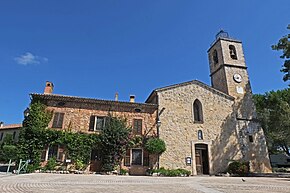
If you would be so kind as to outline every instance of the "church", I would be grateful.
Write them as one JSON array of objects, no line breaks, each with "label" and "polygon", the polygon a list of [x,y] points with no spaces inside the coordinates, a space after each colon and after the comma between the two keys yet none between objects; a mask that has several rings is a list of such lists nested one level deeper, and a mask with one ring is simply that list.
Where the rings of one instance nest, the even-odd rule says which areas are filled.
[{"label": "church", "polygon": [[[241,41],[231,38],[226,32],[222,31],[217,34],[215,41],[208,50],[211,86],[195,80],[172,85],[153,90],[144,103],[135,103],[134,96],[130,96],[130,102],[118,101],[118,96],[113,100],[103,100],[52,94],[53,86],[52,82],[47,82],[44,94],[31,94],[32,99],[40,99],[46,104],[48,109],[54,112],[54,116],[48,128],[65,129],[69,128],[74,132],[99,133],[105,123],[105,117],[109,111],[114,115],[124,117],[138,136],[146,134],[155,135],[164,140],[166,144],[166,151],[157,158],[147,152],[141,147],[132,148],[127,151],[123,164],[129,170],[130,174],[140,175],[144,174],[148,168],[161,167],[172,169],[183,168],[191,171],[192,175],[208,174],[213,175],[225,171],[229,163],[235,160],[249,161],[251,172],[260,173],[272,172],[268,155],[265,136],[256,116],[248,74]],[[43,153],[42,160],[46,161],[52,156],[56,156],[59,161],[64,161],[63,147],[55,147],[47,146]],[[101,161],[92,155],[91,170],[98,171]]]},{"label": "church", "polygon": [[159,166],[167,168],[185,168],[191,171],[193,175],[206,174],[214,174],[225,171],[229,163],[234,160],[239,160],[250,161],[250,172],[266,173],[271,172],[271,168],[266,144],[266,140],[262,129],[258,122],[255,111],[255,106],[252,97],[252,93],[246,65],[241,41],[229,37],[227,32],[222,31],[217,34],[216,39],[208,50],[208,54],[211,82],[211,87],[197,80],[177,84],[156,89],[151,93],[145,103],[158,104],[158,115],[157,119],[161,123],[159,129],[159,137],[165,141],[167,146],[167,151],[160,156]]}]

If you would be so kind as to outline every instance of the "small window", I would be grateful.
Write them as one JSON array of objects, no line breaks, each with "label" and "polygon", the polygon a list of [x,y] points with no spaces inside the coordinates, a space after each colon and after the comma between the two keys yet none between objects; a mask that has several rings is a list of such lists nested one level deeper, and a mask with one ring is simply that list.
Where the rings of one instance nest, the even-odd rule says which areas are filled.
[{"label": "small window", "polygon": [[134,119],[133,122],[133,133],[136,134],[141,135],[142,133],[142,119]]},{"label": "small window", "polygon": [[214,49],[213,53],[212,57],[213,55],[213,60],[214,64],[217,64],[218,62],[218,54],[216,49],[215,51]]},{"label": "small window", "polygon": [[201,102],[197,99],[196,99],[193,104],[193,108],[194,120],[195,122],[199,123],[203,122],[203,117],[202,106]]},{"label": "small window", "polygon": [[92,116],[90,117],[89,130],[90,131],[96,131],[104,129],[106,120],[106,117]]},{"label": "small window", "polygon": [[200,130],[198,130],[198,140],[203,140],[203,132]]},{"label": "small window", "polygon": [[0,141],[2,141],[4,133],[2,132],[1,131],[0,137]]},{"label": "small window", "polygon": [[249,140],[252,144],[253,140],[253,136],[251,135],[249,135]]},{"label": "small window", "polygon": [[235,47],[236,46],[230,45],[229,46],[230,57],[235,60],[237,60],[237,55]]},{"label": "small window", "polygon": [[64,113],[60,113],[56,112],[54,115],[53,123],[52,127],[55,128],[62,128],[64,116]]},{"label": "small window", "polygon": [[142,149],[132,149],[132,165],[142,165]]}]

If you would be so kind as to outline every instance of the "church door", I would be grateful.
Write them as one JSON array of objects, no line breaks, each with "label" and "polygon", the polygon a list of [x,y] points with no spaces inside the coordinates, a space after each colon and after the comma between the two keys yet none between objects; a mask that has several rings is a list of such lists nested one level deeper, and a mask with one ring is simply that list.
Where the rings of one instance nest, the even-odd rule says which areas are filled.
[{"label": "church door", "polygon": [[196,170],[198,175],[209,174],[209,169],[208,152],[208,146],[204,144],[196,144],[195,147],[195,154],[196,166]]}]

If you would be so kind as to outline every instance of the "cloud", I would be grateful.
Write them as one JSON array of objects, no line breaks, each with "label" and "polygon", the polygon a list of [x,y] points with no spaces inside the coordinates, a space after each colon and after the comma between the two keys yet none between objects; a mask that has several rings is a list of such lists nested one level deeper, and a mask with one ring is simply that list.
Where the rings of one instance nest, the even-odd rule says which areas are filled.
[{"label": "cloud", "polygon": [[20,57],[15,57],[14,60],[19,64],[24,65],[37,64],[48,62],[48,59],[45,57],[38,56],[36,55],[31,54],[33,53],[27,52],[25,54],[18,56]]}]

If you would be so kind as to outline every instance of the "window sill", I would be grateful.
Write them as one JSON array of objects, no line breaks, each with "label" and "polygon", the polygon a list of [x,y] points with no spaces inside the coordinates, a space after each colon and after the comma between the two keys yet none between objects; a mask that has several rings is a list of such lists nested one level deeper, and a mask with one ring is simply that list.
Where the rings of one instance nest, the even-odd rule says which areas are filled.
[{"label": "window sill", "polygon": [[203,124],[205,122],[201,121],[194,121],[194,124]]}]

